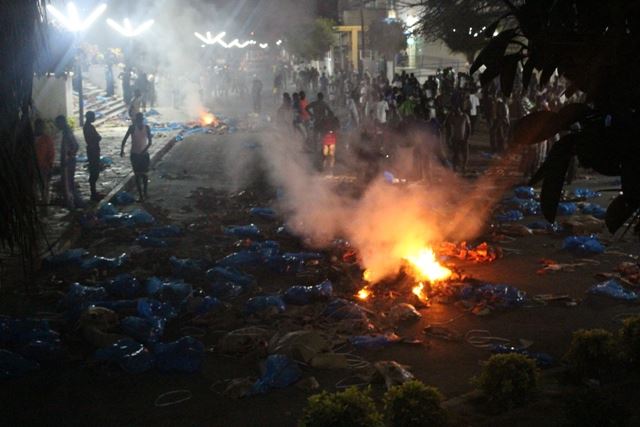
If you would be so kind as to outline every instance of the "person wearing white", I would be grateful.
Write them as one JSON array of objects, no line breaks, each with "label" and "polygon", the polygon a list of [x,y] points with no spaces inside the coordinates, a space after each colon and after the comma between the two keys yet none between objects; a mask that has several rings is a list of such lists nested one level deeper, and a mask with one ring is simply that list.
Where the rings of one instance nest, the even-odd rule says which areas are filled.
[{"label": "person wearing white", "polygon": [[387,113],[389,109],[389,105],[387,101],[381,96],[379,100],[376,104],[376,119],[378,123],[382,125],[386,124],[387,120]]},{"label": "person wearing white", "polygon": [[478,115],[478,108],[480,105],[480,100],[477,94],[472,92],[469,96],[469,102],[470,108],[469,112],[471,124],[471,131],[472,135],[475,131],[475,128]]}]

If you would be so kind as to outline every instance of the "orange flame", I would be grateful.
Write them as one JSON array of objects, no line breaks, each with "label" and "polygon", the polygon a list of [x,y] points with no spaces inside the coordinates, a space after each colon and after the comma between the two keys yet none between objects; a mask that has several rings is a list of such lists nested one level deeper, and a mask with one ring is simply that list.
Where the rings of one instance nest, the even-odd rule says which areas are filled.
[{"label": "orange flame", "polygon": [[205,112],[207,113],[202,113],[200,116],[200,123],[204,126],[217,126],[218,122],[218,121],[215,115],[209,112]]},{"label": "orange flame", "polygon": [[411,266],[414,274],[417,280],[423,280],[428,281],[431,283],[442,281],[450,278],[452,274],[451,270],[441,265],[436,259],[435,252],[430,248],[424,247],[403,257]]},{"label": "orange flame", "polygon": [[421,282],[412,288],[412,293],[417,296],[419,300],[424,302],[424,301],[428,300],[428,298],[424,292],[424,283]]},{"label": "orange flame", "polygon": [[356,296],[360,299],[364,301],[368,299],[371,295],[371,291],[366,287],[359,290]]}]

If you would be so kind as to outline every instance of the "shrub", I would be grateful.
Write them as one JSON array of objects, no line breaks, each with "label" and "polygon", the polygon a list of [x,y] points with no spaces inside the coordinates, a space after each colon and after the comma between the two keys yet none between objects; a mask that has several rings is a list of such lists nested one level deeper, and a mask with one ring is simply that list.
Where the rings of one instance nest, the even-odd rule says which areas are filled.
[{"label": "shrub", "polygon": [[473,380],[476,385],[482,392],[487,400],[494,405],[509,408],[521,404],[536,390],[538,377],[538,371],[534,361],[526,356],[518,354],[497,354],[490,357],[488,361],[484,366],[479,376]]},{"label": "shrub", "polygon": [[619,359],[617,342],[613,334],[603,329],[594,329],[590,330],[579,330],[573,333],[572,341],[568,350],[564,357],[569,366],[570,372],[579,378],[600,378],[608,372],[609,372]]},{"label": "shrub", "polygon": [[633,316],[625,320],[622,327],[619,332],[620,342],[623,349],[630,362],[639,365],[640,363],[640,316]]},{"label": "shrub", "polygon": [[436,388],[428,386],[417,380],[412,380],[401,385],[395,386],[385,393],[384,400],[384,407],[385,417],[391,427],[401,427],[405,426],[420,427],[424,426],[435,427],[447,425],[447,415],[445,410],[441,406],[442,396]]},{"label": "shrub", "polygon": [[309,397],[307,406],[299,423],[299,427],[382,427],[383,425],[381,416],[369,394],[369,390],[361,391],[354,387],[351,387],[342,392],[334,393],[323,392]]}]

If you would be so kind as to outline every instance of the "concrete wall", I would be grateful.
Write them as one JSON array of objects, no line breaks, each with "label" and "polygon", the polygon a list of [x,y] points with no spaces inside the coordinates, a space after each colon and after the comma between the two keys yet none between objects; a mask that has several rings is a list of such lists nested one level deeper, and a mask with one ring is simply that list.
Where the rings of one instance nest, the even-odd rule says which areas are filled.
[{"label": "concrete wall", "polygon": [[69,116],[73,114],[72,75],[66,75],[61,77],[49,76],[34,76],[33,85],[33,105],[36,112],[37,116],[43,119],[53,119],[59,115]]}]

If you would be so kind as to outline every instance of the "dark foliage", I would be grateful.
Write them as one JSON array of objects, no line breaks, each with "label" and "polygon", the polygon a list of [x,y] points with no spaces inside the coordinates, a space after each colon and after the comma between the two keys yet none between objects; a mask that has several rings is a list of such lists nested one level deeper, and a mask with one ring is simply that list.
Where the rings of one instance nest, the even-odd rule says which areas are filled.
[{"label": "dark foliage", "polygon": [[368,30],[369,43],[372,49],[376,51],[386,59],[392,58],[396,54],[407,47],[405,29],[401,22],[397,21],[393,21],[389,22],[385,21],[379,21],[371,24]]},{"label": "dark foliage", "polygon": [[566,174],[568,160],[576,154],[582,165],[605,175],[621,176],[623,195],[610,205],[607,214],[607,226],[613,233],[626,222],[640,206],[640,128],[638,107],[640,88],[637,77],[640,72],[640,60],[637,53],[640,48],[640,3],[620,0],[604,2],[595,0],[529,0],[515,4],[505,0],[509,13],[494,23],[496,27],[503,26],[500,34],[492,38],[477,57],[472,67],[472,73],[482,68],[481,81],[486,85],[499,75],[503,93],[508,96],[512,89],[517,71],[521,67],[523,88],[527,87],[535,69],[540,73],[540,84],[546,85],[555,71],[570,82],[566,95],[581,91],[587,96],[584,104],[572,104],[557,113],[539,112],[527,116],[516,125],[514,141],[521,144],[537,143],[558,133],[568,134],[535,177],[544,180],[542,204],[545,217],[550,221],[555,220],[557,206]]}]

